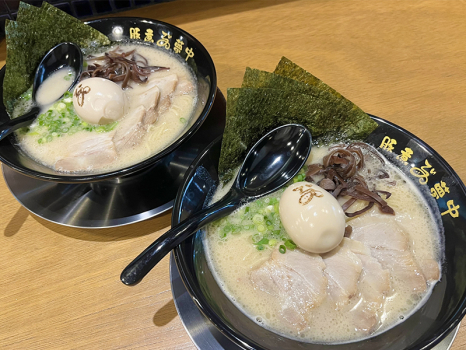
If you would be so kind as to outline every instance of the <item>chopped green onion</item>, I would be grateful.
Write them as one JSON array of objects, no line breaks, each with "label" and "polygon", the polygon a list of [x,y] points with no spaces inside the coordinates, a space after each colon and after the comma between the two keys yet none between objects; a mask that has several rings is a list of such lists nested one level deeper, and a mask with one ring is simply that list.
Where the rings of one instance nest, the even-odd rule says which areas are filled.
[{"label": "chopped green onion", "polygon": [[252,219],[254,223],[259,224],[263,222],[264,220],[264,216],[260,214],[255,214]]},{"label": "chopped green onion", "polygon": [[298,246],[290,239],[289,239],[284,242],[286,243],[284,243],[287,248],[291,250],[293,250]]},{"label": "chopped green onion", "polygon": [[274,210],[274,206],[272,205],[268,205],[264,210],[265,213],[267,214],[271,214]]},{"label": "chopped green onion", "polygon": [[267,244],[269,243],[269,239],[267,238],[263,238],[258,242],[254,244],[261,245]]},{"label": "chopped green onion", "polygon": [[280,245],[279,250],[279,251],[281,254],[285,254],[286,252],[286,247],[284,245]]},{"label": "chopped green onion", "polygon": [[262,238],[263,237],[259,234],[256,234],[252,236],[252,240],[254,244],[258,243]]}]

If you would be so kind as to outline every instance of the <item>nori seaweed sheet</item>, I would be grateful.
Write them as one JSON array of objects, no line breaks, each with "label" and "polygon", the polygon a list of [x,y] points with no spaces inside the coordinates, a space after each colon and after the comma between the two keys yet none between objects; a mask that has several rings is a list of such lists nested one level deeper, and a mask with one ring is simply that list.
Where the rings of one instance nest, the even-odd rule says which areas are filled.
[{"label": "nori seaweed sheet", "polygon": [[242,89],[227,89],[227,104],[226,123],[219,165],[219,172],[224,183],[232,178],[232,170],[239,165],[249,149],[262,135],[278,126],[289,123],[298,123],[308,127],[312,134],[314,140],[323,143],[327,143],[344,140],[362,140],[377,127],[377,123],[353,103],[309,73],[283,56],[274,73],[267,72],[247,67],[243,78]]},{"label": "nori seaweed sheet", "polygon": [[[343,115],[347,112],[347,119],[338,132],[342,138],[355,139],[360,139],[364,138],[368,135],[377,127],[377,123],[371,119],[368,115],[353,103],[309,73],[304,70],[286,58],[282,58],[279,64],[285,62],[289,66],[293,65],[295,72],[300,72],[300,77],[309,77],[308,81],[312,80],[316,85],[304,82],[305,78],[297,80],[284,76],[247,67],[243,79],[242,87],[279,89],[287,91],[310,95],[319,101],[319,105],[326,105],[327,111],[330,115]],[[327,134],[331,134],[331,129]]]},{"label": "nori seaweed sheet", "polygon": [[345,98],[335,90],[324,83],[319,79],[296,64],[290,60],[285,57],[282,57],[275,69],[273,73],[299,81],[311,85],[313,85],[322,90],[328,91],[330,93],[340,98]]},{"label": "nori seaweed sheet", "polygon": [[262,136],[269,131],[278,126],[290,123],[297,123],[306,126],[311,132],[314,138],[324,137],[332,141],[352,139],[362,139],[375,128],[367,129],[367,123],[361,119],[359,111],[344,103],[330,105],[326,100],[293,91],[265,88],[229,88],[227,92],[227,102],[226,125],[223,138],[219,166],[219,172],[224,183],[232,178],[232,170],[239,165],[249,149]]},{"label": "nori seaweed sheet", "polygon": [[8,20],[5,26],[7,49],[6,68],[3,86],[4,97],[3,101],[7,110],[11,114],[14,108],[16,99],[31,86],[36,68],[47,51],[61,42],[74,42],[84,49],[91,49],[95,47],[109,45],[110,41],[106,36],[75,18],[43,1],[41,9],[21,1],[16,22]]},{"label": "nori seaweed sheet", "polygon": [[333,93],[334,90],[327,86],[323,83],[314,85],[285,76],[247,67],[243,78],[242,87],[245,88],[269,88],[285,90],[309,95],[325,102],[330,106],[338,105],[349,110],[355,110],[352,112],[356,114],[360,113],[359,118],[364,119],[370,124],[375,123],[368,115],[348,100],[336,92]]},{"label": "nori seaweed sheet", "polygon": [[241,88],[268,88],[279,89],[289,91],[293,91],[299,93],[312,95],[318,97],[323,91],[313,86],[287,77],[264,71],[247,67],[244,74]]}]

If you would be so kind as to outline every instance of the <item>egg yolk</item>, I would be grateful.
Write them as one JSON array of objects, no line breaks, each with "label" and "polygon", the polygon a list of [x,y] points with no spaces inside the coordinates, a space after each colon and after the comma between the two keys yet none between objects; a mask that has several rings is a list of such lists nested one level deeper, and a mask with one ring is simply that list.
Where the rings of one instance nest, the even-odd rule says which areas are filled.
[{"label": "egg yolk", "polygon": [[126,97],[124,92],[119,85],[107,79],[99,78],[89,78],[80,82],[75,88],[73,95],[73,105],[79,117],[86,122],[93,124],[107,124],[115,121],[121,118],[125,114],[126,104]]},{"label": "egg yolk", "polygon": [[325,253],[335,248],[343,240],[346,223],[345,214],[337,200],[332,195],[322,188],[314,184],[307,182],[298,182],[289,186],[284,192],[280,199],[279,210],[281,221],[286,231],[297,246],[302,249],[314,253]]}]

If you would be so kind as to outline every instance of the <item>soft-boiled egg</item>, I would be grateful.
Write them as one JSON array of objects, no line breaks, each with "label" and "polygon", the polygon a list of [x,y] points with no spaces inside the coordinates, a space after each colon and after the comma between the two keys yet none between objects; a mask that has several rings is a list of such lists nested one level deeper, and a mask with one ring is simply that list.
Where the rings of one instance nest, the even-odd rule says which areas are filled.
[{"label": "soft-boiled egg", "polygon": [[279,210],[281,221],[286,231],[297,246],[302,249],[314,253],[325,253],[335,248],[343,240],[346,223],[345,214],[337,200],[332,195],[322,188],[314,184],[307,182],[298,182],[291,185],[285,190],[280,199]]},{"label": "soft-boiled egg", "polygon": [[108,124],[121,118],[125,114],[126,104],[126,97],[124,92],[119,85],[107,79],[93,77],[83,80],[75,88],[73,95],[73,104],[78,116],[86,122],[93,124]]}]

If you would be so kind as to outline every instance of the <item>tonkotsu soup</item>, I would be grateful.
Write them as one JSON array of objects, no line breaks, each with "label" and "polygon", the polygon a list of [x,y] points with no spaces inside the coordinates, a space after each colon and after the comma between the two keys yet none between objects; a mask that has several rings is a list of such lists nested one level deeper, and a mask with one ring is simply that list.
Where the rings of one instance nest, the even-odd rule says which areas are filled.
[{"label": "tonkotsu soup", "polygon": [[[341,191],[340,196],[334,193],[347,216],[344,237],[339,245],[329,252],[321,254],[310,253],[299,248],[284,228],[279,213],[287,205],[280,200],[287,188],[244,206],[229,216],[207,227],[203,240],[208,260],[218,284],[239,309],[260,325],[285,336],[307,342],[324,343],[341,343],[357,341],[379,334],[407,318],[426,301],[441,274],[442,248],[440,214],[432,211],[411,181],[372,148],[359,143],[347,146],[313,148],[308,161],[311,165],[295,177],[293,187],[312,187],[314,196],[301,192],[301,198],[307,202],[314,200],[325,190],[315,184],[320,184],[331,192]],[[358,170],[346,178],[339,170],[336,175],[331,172],[344,162],[348,150],[356,160]],[[350,191],[357,186],[360,191],[367,189],[380,197],[376,201]],[[346,191],[330,185],[329,178],[339,178],[345,181]],[[227,191],[228,186],[217,191],[214,200],[218,199]],[[353,200],[351,193],[362,198]],[[331,151],[334,157],[323,157]],[[364,164],[358,160],[363,154]],[[336,163],[328,165],[329,159]]]},{"label": "tonkotsu soup", "polygon": [[[67,93],[59,100],[53,104],[44,106],[36,121],[28,128],[16,133],[19,146],[30,156],[37,161],[55,170],[66,172],[93,172],[100,173],[123,168],[144,160],[163,150],[181,136],[189,124],[197,102],[197,84],[193,73],[187,65],[175,55],[156,47],[139,44],[124,44],[86,57],[83,75],[73,91]],[[72,77],[67,74],[60,78],[68,80]],[[26,108],[19,106],[17,114]]]}]

